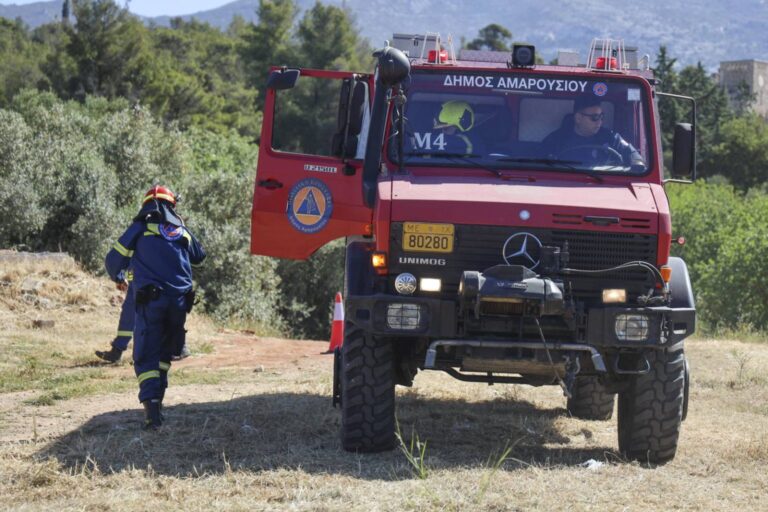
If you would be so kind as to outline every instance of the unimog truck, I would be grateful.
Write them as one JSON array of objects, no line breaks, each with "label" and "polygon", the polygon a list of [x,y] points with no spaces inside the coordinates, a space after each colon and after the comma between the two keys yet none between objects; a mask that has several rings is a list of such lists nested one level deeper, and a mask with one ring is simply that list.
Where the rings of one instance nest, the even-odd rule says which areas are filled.
[{"label": "unimog truck", "polygon": [[[572,54],[561,54],[558,65],[537,65],[533,45],[516,45],[511,52],[456,51],[436,34],[424,36],[396,35],[392,44],[376,52],[374,73],[272,67],[268,77],[252,216],[251,253],[304,260],[329,241],[345,238],[345,329],[343,346],[335,353],[333,403],[341,408],[341,441],[345,450],[367,452],[392,449],[395,441],[396,385],[411,386],[418,371],[441,371],[467,382],[562,386],[570,416],[593,420],[610,420],[617,397],[618,449],[628,458],[662,464],[675,456],[681,424],[687,412],[689,373],[683,341],[695,331],[695,306],[686,263],[670,255],[673,234],[665,183],[695,179],[695,104],[691,104],[692,120],[677,124],[666,180],[658,101],[688,101],[692,99],[661,93],[645,58],[615,40],[594,40],[584,63]],[[590,122],[600,129],[587,138],[578,130]]]}]

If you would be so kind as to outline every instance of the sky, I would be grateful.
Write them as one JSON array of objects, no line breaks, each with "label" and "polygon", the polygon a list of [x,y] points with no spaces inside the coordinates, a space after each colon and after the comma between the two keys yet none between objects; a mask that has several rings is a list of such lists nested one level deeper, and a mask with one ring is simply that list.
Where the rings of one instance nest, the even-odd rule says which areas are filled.
[{"label": "sky", "polygon": [[[233,0],[130,0],[130,11],[143,16],[179,15],[188,14],[211,9],[230,3]],[[17,4],[18,5],[40,2],[42,0],[0,0],[0,4],[5,5]],[[119,4],[123,4],[126,0],[114,0]]]}]

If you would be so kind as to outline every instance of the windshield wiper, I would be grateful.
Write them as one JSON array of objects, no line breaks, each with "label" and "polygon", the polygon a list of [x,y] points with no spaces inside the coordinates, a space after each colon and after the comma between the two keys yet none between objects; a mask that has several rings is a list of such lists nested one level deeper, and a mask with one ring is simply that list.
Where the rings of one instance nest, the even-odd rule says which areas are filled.
[{"label": "windshield wiper", "polygon": [[523,163],[543,164],[549,166],[553,170],[563,172],[561,166],[587,175],[599,182],[603,182],[603,178],[595,172],[588,169],[580,168],[573,165],[583,164],[585,162],[574,160],[565,160],[549,158],[509,158],[508,157],[496,159],[500,162]]},{"label": "windshield wiper", "polygon": [[405,153],[405,156],[425,156],[457,160],[469,164],[475,168],[482,169],[492,173],[498,177],[503,178],[504,174],[497,170],[483,165],[471,158],[479,158],[482,155],[475,154],[457,153],[435,152],[412,152],[408,153]]}]

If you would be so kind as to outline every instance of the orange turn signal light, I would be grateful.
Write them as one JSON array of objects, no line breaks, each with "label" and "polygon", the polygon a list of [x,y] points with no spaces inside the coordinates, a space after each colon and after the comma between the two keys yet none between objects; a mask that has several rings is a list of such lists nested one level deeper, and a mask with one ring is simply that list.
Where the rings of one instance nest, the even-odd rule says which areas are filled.
[{"label": "orange turn signal light", "polygon": [[387,257],[386,253],[382,252],[373,252],[371,258],[371,262],[373,267],[377,269],[382,269],[387,267]]},{"label": "orange turn signal light", "polygon": [[665,265],[660,268],[661,275],[663,280],[665,283],[669,283],[670,279],[671,279],[672,271],[671,267]]}]

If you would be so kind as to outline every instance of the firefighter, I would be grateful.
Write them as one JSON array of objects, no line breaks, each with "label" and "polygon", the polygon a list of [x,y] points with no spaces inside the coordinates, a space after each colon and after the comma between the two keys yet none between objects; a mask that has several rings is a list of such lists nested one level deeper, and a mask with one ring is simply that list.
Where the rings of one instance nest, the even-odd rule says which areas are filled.
[{"label": "firefighter", "polygon": [[449,153],[469,156],[478,153],[478,141],[472,139],[469,133],[475,125],[475,114],[473,109],[467,102],[458,100],[451,100],[442,104],[436,120],[434,120],[433,127],[440,130],[444,140],[444,144],[440,145],[440,150]]},{"label": "firefighter", "polygon": [[171,190],[163,186],[154,186],[146,192],[140,211],[132,223],[107,254],[105,263],[108,274],[117,282],[122,278],[121,273],[130,265],[133,270],[133,290],[136,307],[133,352],[134,368],[139,384],[139,399],[145,410],[145,430],[155,430],[162,425],[161,407],[168,381],[167,376],[173,354],[180,352],[185,342],[184,324],[194,302],[191,265],[201,264],[205,257],[204,249],[175,212],[176,198]]}]

